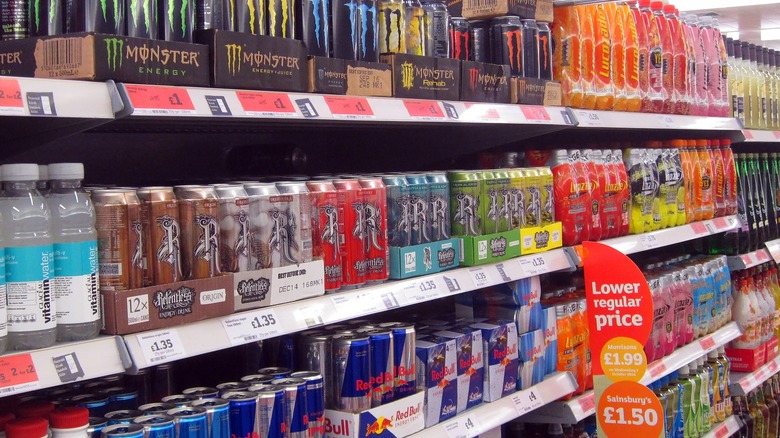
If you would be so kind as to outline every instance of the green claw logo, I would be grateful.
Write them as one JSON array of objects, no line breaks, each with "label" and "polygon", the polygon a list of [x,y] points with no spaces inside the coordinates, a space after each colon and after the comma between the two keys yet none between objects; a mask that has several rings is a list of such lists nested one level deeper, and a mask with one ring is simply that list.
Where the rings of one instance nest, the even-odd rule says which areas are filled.
[{"label": "green claw logo", "polygon": [[121,27],[119,25],[121,18],[121,11],[119,3],[120,0],[115,0],[113,1],[114,13],[114,25],[117,30]]},{"label": "green claw logo", "polygon": [[40,0],[35,0],[34,4],[35,14],[35,21],[36,29],[39,30],[40,28]]},{"label": "green claw logo", "polygon": [[[181,19],[181,24],[182,36],[185,36],[187,32],[187,8],[189,4],[189,0],[182,0],[180,11]],[[174,22],[175,4],[175,0],[168,0],[168,17],[170,25],[170,30],[174,32],[173,26]]]},{"label": "green claw logo", "polygon": [[120,69],[122,65],[122,52],[123,48],[124,40],[119,38],[109,38],[105,40],[106,44],[108,68],[112,70],[112,71],[116,71],[117,67],[117,59]]},{"label": "green claw logo", "polygon": [[[150,13],[151,15],[150,6],[150,0],[144,0],[142,7],[144,19],[144,23],[146,28],[147,33],[151,33],[150,18]],[[131,0],[131,11],[133,14],[133,23],[138,27],[138,0]]]},{"label": "green claw logo", "polygon": [[[151,14],[150,7],[150,0],[145,0],[144,3],[143,7],[147,32],[151,32],[151,27],[150,18]],[[156,15],[156,10],[155,13]]]},{"label": "green claw logo", "polygon": [[107,0],[101,0],[101,5],[103,16],[104,21],[107,21]]}]

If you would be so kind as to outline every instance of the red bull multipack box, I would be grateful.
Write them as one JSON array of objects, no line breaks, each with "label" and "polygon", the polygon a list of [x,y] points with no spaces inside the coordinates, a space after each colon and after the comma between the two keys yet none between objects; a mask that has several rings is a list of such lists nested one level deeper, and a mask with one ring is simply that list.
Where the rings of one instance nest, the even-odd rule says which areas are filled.
[{"label": "red bull multipack box", "polygon": [[420,431],[425,427],[424,412],[424,392],[418,392],[402,399],[357,413],[347,412],[325,409],[324,432],[323,438],[402,438]]},{"label": "red bull multipack box", "polygon": [[518,306],[515,317],[518,333],[524,333],[536,330],[542,327],[541,287],[539,276],[535,276],[511,282],[507,284],[513,299]]},{"label": "red bull multipack box", "polygon": [[484,371],[482,341],[482,334],[480,330],[467,327],[459,328],[454,328],[436,332],[435,335],[445,339],[451,339],[455,341],[456,355],[457,387],[457,409],[458,413],[483,403],[484,381]]},{"label": "red bull multipack box", "polygon": [[544,380],[546,365],[545,361],[544,332],[542,329],[518,335],[519,351],[519,360],[518,371],[517,390],[524,390]]},{"label": "red bull multipack box", "polygon": [[429,427],[453,417],[457,414],[457,404],[458,396],[456,360],[456,340],[432,335],[417,338],[416,351],[417,387],[425,392],[425,426]]},{"label": "red bull multipack box", "polygon": [[545,351],[544,355],[545,361],[545,374],[550,374],[556,371],[557,365],[558,336],[557,329],[557,319],[555,310],[555,306],[551,306],[542,308],[542,328],[544,335],[544,339]]},{"label": "red bull multipack box", "polygon": [[502,322],[490,322],[474,323],[469,326],[481,330],[482,334],[483,352],[485,373],[484,378],[484,400],[491,403],[516,391],[518,367],[518,347],[517,328],[514,322]]}]

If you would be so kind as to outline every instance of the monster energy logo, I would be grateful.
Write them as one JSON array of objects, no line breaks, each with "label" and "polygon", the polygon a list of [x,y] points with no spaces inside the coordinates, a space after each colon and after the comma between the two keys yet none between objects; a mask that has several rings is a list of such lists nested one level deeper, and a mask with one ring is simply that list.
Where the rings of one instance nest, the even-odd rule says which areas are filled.
[{"label": "monster energy logo", "polygon": [[[113,0],[112,5],[113,3],[113,14],[114,12],[113,23],[114,27],[117,28],[120,21],[121,8],[119,4],[119,0]],[[108,22],[108,0],[100,0],[103,17],[104,21]]]},{"label": "monster energy logo", "polygon": [[287,23],[289,19],[289,7],[288,0],[271,0],[280,5],[282,14],[281,28],[277,29],[277,4],[273,4],[269,9],[270,22],[269,25],[271,36],[280,36],[287,39]]},{"label": "monster energy logo", "polygon": [[119,38],[108,38],[105,39],[107,54],[107,58],[108,68],[112,70],[112,71],[116,71],[117,67],[117,59],[120,69],[122,66],[122,53],[124,44],[124,40]]},{"label": "monster energy logo", "polygon": [[[350,1],[344,4],[350,11],[350,19],[352,40],[356,42],[359,41],[358,45],[361,49],[363,58],[367,55],[367,35],[370,25],[373,29],[372,30],[375,36],[375,26],[376,6],[370,6],[367,4],[358,4],[354,1]],[[359,17],[360,21],[360,38],[357,37],[358,25],[357,21]],[[371,47],[375,50],[375,45]],[[369,12],[371,16],[369,19]]]},{"label": "monster energy logo", "polygon": [[226,47],[227,55],[227,59],[228,69],[233,76],[239,73],[241,69],[241,64],[242,46],[235,44],[228,44],[224,47]]},{"label": "monster energy logo", "polygon": [[411,89],[413,87],[414,79],[414,67],[412,63],[406,62],[401,65],[402,81],[402,86],[407,89]]},{"label": "monster energy logo", "polygon": [[401,9],[392,7],[387,7],[380,10],[380,16],[382,19],[382,23],[383,29],[379,29],[385,34],[382,35],[383,51],[394,52],[401,52],[402,49],[401,44],[403,40],[403,28],[402,13]]},{"label": "monster energy logo", "polygon": [[131,12],[133,15],[133,22],[138,27],[139,20],[139,16],[138,16],[141,11],[144,19],[144,23],[147,32],[151,32],[151,27],[150,18],[151,14],[150,5],[150,0],[143,0],[143,4],[140,10],[138,4],[138,0],[131,0]]},{"label": "monster energy logo", "polygon": [[[187,32],[187,11],[189,4],[189,0],[181,0],[180,10],[181,26],[182,36],[186,36]],[[174,16],[176,7],[175,9],[176,0],[168,0],[168,10],[167,10],[170,29],[172,31],[176,30],[173,27],[175,21]],[[114,0],[115,2],[118,0]]]}]

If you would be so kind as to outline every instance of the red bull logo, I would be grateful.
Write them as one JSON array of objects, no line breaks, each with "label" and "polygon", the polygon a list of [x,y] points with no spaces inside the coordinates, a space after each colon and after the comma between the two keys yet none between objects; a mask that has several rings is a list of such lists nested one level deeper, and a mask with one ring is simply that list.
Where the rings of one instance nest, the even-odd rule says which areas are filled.
[{"label": "red bull logo", "polygon": [[370,377],[369,381],[356,380],[356,389],[360,391],[369,391],[372,387],[393,381],[394,379],[391,373],[386,372],[384,373],[380,373],[379,375]]},{"label": "red bull logo", "polygon": [[367,437],[373,434],[380,435],[386,430],[393,427],[392,419],[388,419],[384,417],[379,417],[376,421],[368,426],[365,435]]},{"label": "red bull logo", "polygon": [[343,419],[339,422],[334,424],[329,418],[325,418],[324,427],[325,434],[329,434],[345,436],[351,436],[349,426],[349,422],[345,419]]},{"label": "red bull logo", "polygon": [[[409,376],[416,376],[415,366],[414,364],[408,368],[403,366],[399,366],[395,367],[395,374],[399,379],[399,384],[402,384],[409,383],[402,377]],[[404,380],[404,382],[402,383],[400,380]]]},{"label": "red bull logo", "polygon": [[445,364],[440,371],[435,370],[431,369],[431,380],[436,381],[444,379],[446,376],[455,374],[456,372],[453,367],[447,367]]},{"label": "red bull logo", "polygon": [[462,368],[468,368],[474,365],[478,364],[482,362],[482,353],[478,353],[477,355],[472,355],[469,359],[465,359],[463,358],[459,359],[459,367]]},{"label": "red bull logo", "polygon": [[508,346],[505,348],[500,350],[498,349],[494,349],[493,352],[493,359],[502,359],[506,358],[511,355],[514,355],[517,351],[517,347]]},{"label": "red bull logo", "polygon": [[417,415],[421,412],[422,407],[421,403],[416,406],[408,406],[406,410],[402,411],[397,411],[395,417],[396,421],[411,418]]}]

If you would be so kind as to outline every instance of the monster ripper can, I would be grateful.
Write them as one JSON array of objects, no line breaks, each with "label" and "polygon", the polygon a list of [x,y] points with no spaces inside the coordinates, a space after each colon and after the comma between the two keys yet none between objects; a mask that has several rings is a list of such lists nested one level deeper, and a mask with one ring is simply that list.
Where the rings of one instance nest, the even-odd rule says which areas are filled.
[{"label": "monster ripper can", "polygon": [[312,262],[312,207],[310,195],[305,182],[299,181],[290,182],[279,182],[275,184],[281,195],[290,197],[290,209],[285,221],[274,225],[278,231],[278,235],[272,236],[282,249],[284,265]]},{"label": "monster ripper can", "polygon": [[137,190],[137,194],[141,202],[143,219],[142,228],[147,250],[145,260],[145,283],[150,280],[153,285],[172,283],[182,280],[181,230],[179,220],[179,206],[172,187],[145,187]]},{"label": "monster ripper can", "polygon": [[366,278],[369,283],[377,283],[386,281],[389,276],[388,265],[389,255],[389,248],[387,240],[387,209],[386,188],[381,178],[361,178],[359,181],[364,199],[363,219],[365,224],[364,226],[363,245],[366,254],[367,272]]},{"label": "monster ripper can", "polygon": [[552,36],[550,26],[546,23],[537,23],[538,31],[538,42],[539,72],[539,78],[546,80],[553,80],[553,72],[551,63],[553,58],[552,41]]},{"label": "monster ripper can", "polygon": [[425,174],[408,174],[406,178],[409,189],[409,214],[408,218],[410,222],[411,245],[415,245],[432,242],[430,208],[430,186]]},{"label": "monster ripper can", "polygon": [[[235,15],[235,4],[234,0],[198,0],[196,3],[196,30],[203,30],[216,29],[232,31],[236,29],[234,21]],[[265,15],[265,10],[261,12]]]},{"label": "monster ripper can", "polygon": [[423,38],[423,43],[425,46],[425,55],[433,57],[448,58],[450,53],[449,46],[450,35],[449,34],[449,14],[444,0],[427,0],[422,4],[424,11],[425,34]]},{"label": "monster ripper can", "polygon": [[403,4],[401,0],[380,0],[378,4],[379,6],[379,53],[406,53],[404,32],[405,30],[405,21]]},{"label": "monster ripper can", "polygon": [[281,196],[275,184],[271,183],[249,183],[244,186],[250,200],[250,230],[253,237],[251,241],[251,256],[255,263],[255,269],[263,269],[283,266],[282,261],[281,246],[275,243],[279,240],[277,236],[277,225],[289,215],[291,196]]},{"label": "monster ripper can", "polygon": [[166,41],[183,42],[192,42],[195,19],[195,9],[193,0],[159,0],[159,7],[160,13],[163,18],[162,23],[162,28],[160,34],[161,38]]},{"label": "monster ripper can", "polygon": [[249,201],[248,196],[243,186],[239,184],[222,184],[214,186],[219,200],[220,252],[221,268],[222,272],[243,272],[253,270],[254,265],[250,253],[252,236],[250,222]]},{"label": "monster ripper can", "polygon": [[490,31],[491,63],[502,65],[510,65],[510,76],[517,77],[522,76],[524,71],[523,66],[522,51],[523,47],[522,34],[522,26],[519,17],[515,16],[505,16],[496,18],[491,21]]},{"label": "monster ripper can", "polygon": [[490,52],[488,46],[489,37],[488,34],[488,23],[485,21],[477,20],[469,21],[470,27],[469,32],[470,36],[469,41],[469,60],[480,62],[490,62]]},{"label": "monster ripper can", "polygon": [[452,17],[450,29],[450,57],[454,59],[465,60],[470,60],[470,35],[469,22],[465,18],[459,17]]},{"label": "monster ripper can", "polygon": [[221,275],[221,264],[219,258],[220,238],[218,197],[213,187],[207,186],[188,185],[188,186],[175,186],[175,193],[179,203],[179,213],[182,236],[182,271],[185,279],[194,279],[214,277]]},{"label": "monster ripper can", "polygon": [[483,234],[483,225],[480,212],[480,195],[484,182],[482,178],[482,173],[478,171],[451,171],[447,173],[447,177],[450,182],[450,207],[452,234],[454,236],[478,236]]},{"label": "monster ripper can", "polygon": [[352,288],[366,283],[366,257],[361,236],[365,233],[363,229],[365,225],[363,218],[363,208],[364,198],[361,186],[357,179],[336,179],[333,183],[337,191],[337,198],[339,226],[339,239],[341,243],[342,259],[342,285],[346,288]]},{"label": "monster ripper can", "polygon": [[80,32],[92,32],[109,34],[126,35],[126,23],[125,18],[126,0],[67,0],[66,7],[67,33]]},{"label": "monster ripper can", "polygon": [[295,19],[294,0],[268,0],[268,35],[276,37],[287,38],[294,38],[294,25]]},{"label": "monster ripper can", "polygon": [[339,237],[339,225],[337,193],[335,186],[330,181],[310,181],[305,184],[309,190],[312,204],[312,251],[313,259],[323,259],[325,275],[325,291],[335,291],[341,287],[342,279],[342,264]]},{"label": "monster ripper can", "polygon": [[424,56],[424,45],[422,39],[425,32],[424,27],[424,10],[418,0],[403,0],[404,18],[405,31],[404,33],[406,54]]},{"label": "monster ripper can", "polygon": [[386,193],[388,237],[389,245],[395,247],[403,247],[411,245],[411,227],[410,218],[409,187],[405,177],[402,175],[383,175],[382,178],[386,188]]},{"label": "monster ripper can", "polygon": [[540,225],[544,226],[552,224],[555,220],[554,208],[553,179],[552,170],[548,167],[538,167],[536,169],[539,176],[540,202],[541,206],[540,213]]},{"label": "monster ripper can", "polygon": [[64,21],[62,11],[62,5],[61,0],[36,0],[29,2],[29,32],[30,36],[42,36],[59,35],[63,33],[63,27]]},{"label": "monster ripper can", "polygon": [[536,227],[541,225],[541,177],[538,172],[538,168],[526,168],[521,170],[524,175],[524,182],[523,186],[525,194],[525,227]]},{"label": "monster ripper can", "polygon": [[135,37],[151,39],[159,39],[159,32],[158,9],[157,0],[136,0],[127,2],[127,35],[131,37]]},{"label": "monster ripper can", "polygon": [[331,10],[330,5],[330,0],[302,0],[302,15],[303,37],[310,56],[330,57],[330,14]]},{"label": "monster ripper can", "polygon": [[266,0],[236,0],[235,5],[236,11],[235,30],[239,32],[255,35],[267,35],[266,22],[267,9]]},{"label": "monster ripper can", "polygon": [[510,178],[507,170],[498,169],[493,171],[484,171],[483,176],[485,183],[483,195],[483,201],[486,205],[484,221],[485,227],[485,232],[492,233],[507,231],[511,229],[510,193]]},{"label": "monster ripper can", "polygon": [[98,240],[98,250],[100,286],[102,290],[125,290],[143,287],[143,241],[139,199],[134,190],[114,189],[94,190],[91,194],[95,209],[96,219],[96,229]]},{"label": "monster ripper can", "polygon": [[524,185],[525,177],[521,169],[514,169],[508,169],[508,173],[510,181],[509,188],[509,199],[510,201],[509,208],[511,212],[511,228],[514,229],[525,228],[525,194]]}]

